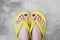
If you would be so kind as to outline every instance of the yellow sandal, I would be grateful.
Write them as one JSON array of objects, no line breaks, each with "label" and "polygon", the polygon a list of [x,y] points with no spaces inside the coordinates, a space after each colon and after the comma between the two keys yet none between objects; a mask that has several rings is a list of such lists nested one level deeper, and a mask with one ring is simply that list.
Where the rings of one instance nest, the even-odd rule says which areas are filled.
[{"label": "yellow sandal", "polygon": [[[29,33],[29,26],[28,25],[30,22],[29,23],[30,17],[29,19],[30,15],[28,12],[22,12],[20,13],[16,16],[15,22],[14,20],[14,25],[16,32],[16,40],[19,40],[18,34],[21,29],[22,25],[25,25]],[[16,28],[16,20],[18,20],[19,16],[24,15],[24,14],[28,14],[28,24],[23,20],[19,23],[17,30]]]},{"label": "yellow sandal", "polygon": [[44,21],[44,28],[43,30],[42,25],[37,21],[39,20],[35,20],[31,25],[30,32],[30,37],[32,37],[32,34],[31,33],[35,24],[37,24],[42,34],[42,40],[44,40],[44,37],[46,29],[46,20],[44,16],[41,12],[35,11],[33,12],[32,13],[32,14],[36,14],[37,16],[37,13],[40,17],[41,15],[41,17]]}]

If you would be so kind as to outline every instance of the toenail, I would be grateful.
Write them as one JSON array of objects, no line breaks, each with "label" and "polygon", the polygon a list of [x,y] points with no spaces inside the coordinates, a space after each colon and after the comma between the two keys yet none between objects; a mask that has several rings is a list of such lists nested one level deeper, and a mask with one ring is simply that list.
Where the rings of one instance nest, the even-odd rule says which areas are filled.
[{"label": "toenail", "polygon": [[27,14],[23,15],[26,16],[27,16]]},{"label": "toenail", "polygon": [[35,14],[31,15],[34,16],[35,16]]}]

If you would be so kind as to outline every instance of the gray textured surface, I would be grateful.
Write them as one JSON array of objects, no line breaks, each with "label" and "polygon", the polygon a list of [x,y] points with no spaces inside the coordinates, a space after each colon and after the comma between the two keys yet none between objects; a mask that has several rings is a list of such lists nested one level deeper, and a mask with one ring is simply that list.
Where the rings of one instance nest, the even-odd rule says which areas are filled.
[{"label": "gray textured surface", "polygon": [[0,0],[0,40],[16,40],[15,37],[14,24],[13,23],[16,16],[19,12],[24,11],[29,11],[30,13],[35,10],[39,10],[39,11],[43,12],[46,17],[47,21],[47,29],[46,33],[45,40],[60,40],[60,0]]}]

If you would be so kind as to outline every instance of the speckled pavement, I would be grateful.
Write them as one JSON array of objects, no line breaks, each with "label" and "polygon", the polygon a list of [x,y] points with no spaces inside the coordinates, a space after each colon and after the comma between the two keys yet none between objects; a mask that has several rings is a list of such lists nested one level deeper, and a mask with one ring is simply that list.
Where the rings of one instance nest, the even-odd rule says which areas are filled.
[{"label": "speckled pavement", "polygon": [[47,29],[45,37],[45,40],[60,40],[60,0],[0,0],[0,40],[16,40],[14,26],[14,20],[16,16],[19,12],[25,11],[29,11],[27,12],[32,13],[32,11],[33,11],[37,10],[42,12],[45,16],[47,20]]}]

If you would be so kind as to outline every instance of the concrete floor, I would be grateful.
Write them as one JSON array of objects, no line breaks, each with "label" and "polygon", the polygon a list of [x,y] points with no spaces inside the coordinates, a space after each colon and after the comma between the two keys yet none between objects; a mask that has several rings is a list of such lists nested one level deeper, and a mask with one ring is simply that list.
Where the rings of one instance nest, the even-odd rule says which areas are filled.
[{"label": "concrete floor", "polygon": [[45,16],[47,20],[47,29],[45,37],[45,40],[60,40],[60,0],[0,0],[0,40],[16,40],[14,26],[14,20],[17,14],[22,11],[29,11],[30,13],[35,10],[37,10],[43,12],[43,13]]}]

